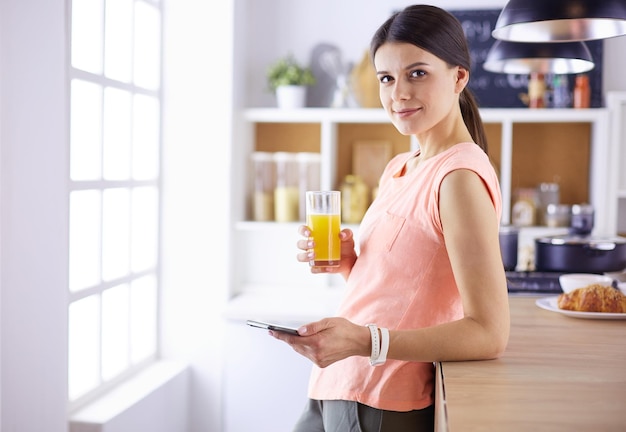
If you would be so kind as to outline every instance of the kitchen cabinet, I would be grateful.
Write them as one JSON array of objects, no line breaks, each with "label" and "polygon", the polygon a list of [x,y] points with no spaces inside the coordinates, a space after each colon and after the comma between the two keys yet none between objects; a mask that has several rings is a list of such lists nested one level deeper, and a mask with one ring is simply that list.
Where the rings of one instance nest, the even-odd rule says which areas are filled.
[{"label": "kitchen cabinet", "polygon": [[[609,143],[609,109],[482,109],[481,113],[489,141],[489,153],[500,176],[503,199],[503,223],[510,222],[512,196],[516,188],[534,187],[543,182],[557,182],[560,186],[561,202],[571,204],[590,202],[595,208],[595,235],[613,235],[616,230],[615,194],[610,193],[612,182],[605,168],[612,163],[612,155],[615,151]],[[236,166],[249,167],[252,151],[320,152],[321,156],[320,175],[322,189],[338,189],[342,178],[351,171],[354,142],[390,142],[393,154],[417,148],[417,143],[397,132],[382,109],[339,109],[309,108],[294,110],[283,110],[272,108],[254,108],[241,111],[239,138],[233,152]],[[255,222],[251,220],[252,180],[243,169],[233,192],[235,211],[234,233],[237,255],[234,261],[233,294],[263,291],[292,290],[294,285],[303,290],[341,286],[342,282],[329,275],[310,275],[306,266],[295,261],[298,222],[289,223]]]}]

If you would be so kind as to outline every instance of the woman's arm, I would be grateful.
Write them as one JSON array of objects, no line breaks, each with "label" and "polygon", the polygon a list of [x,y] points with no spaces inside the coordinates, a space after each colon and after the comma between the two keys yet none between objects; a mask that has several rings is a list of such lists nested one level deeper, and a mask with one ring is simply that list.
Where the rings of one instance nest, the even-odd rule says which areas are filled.
[{"label": "woman's arm", "polygon": [[466,360],[495,358],[502,354],[508,341],[510,323],[506,279],[501,257],[498,236],[499,229],[496,211],[482,179],[474,172],[467,170],[456,170],[447,175],[441,184],[439,205],[446,246],[464,309],[464,317],[460,320],[425,329],[391,332],[388,358],[419,361]]}]

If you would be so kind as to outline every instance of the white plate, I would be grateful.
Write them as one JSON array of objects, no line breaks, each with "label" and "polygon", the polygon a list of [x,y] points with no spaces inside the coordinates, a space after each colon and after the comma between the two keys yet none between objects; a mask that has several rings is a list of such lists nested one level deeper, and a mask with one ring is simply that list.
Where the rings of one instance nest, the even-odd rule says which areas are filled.
[{"label": "white plate", "polygon": [[584,312],[565,310],[559,308],[557,302],[558,296],[554,296],[550,297],[542,298],[536,300],[536,305],[541,308],[550,311],[556,312],[568,316],[577,318],[590,319],[621,320],[626,320],[626,313],[612,313],[590,312]]}]

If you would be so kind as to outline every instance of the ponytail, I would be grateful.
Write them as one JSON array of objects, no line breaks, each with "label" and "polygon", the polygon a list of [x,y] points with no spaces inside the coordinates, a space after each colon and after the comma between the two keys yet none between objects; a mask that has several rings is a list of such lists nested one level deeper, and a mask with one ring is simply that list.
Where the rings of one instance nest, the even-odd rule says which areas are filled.
[{"label": "ponytail", "polygon": [[475,143],[482,148],[484,152],[488,154],[488,149],[487,138],[480,114],[478,106],[471,90],[466,86],[461,93],[459,99],[460,106],[463,119]]}]

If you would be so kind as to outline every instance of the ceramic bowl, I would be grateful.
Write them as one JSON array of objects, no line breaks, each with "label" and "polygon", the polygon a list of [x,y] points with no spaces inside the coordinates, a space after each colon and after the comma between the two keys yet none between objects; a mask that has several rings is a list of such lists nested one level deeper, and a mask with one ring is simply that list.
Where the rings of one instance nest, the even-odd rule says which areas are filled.
[{"label": "ceramic bowl", "polygon": [[577,273],[573,274],[564,274],[559,277],[559,282],[563,292],[567,293],[579,288],[585,287],[592,284],[598,284],[607,286],[611,286],[613,280],[610,276],[595,274]]}]

